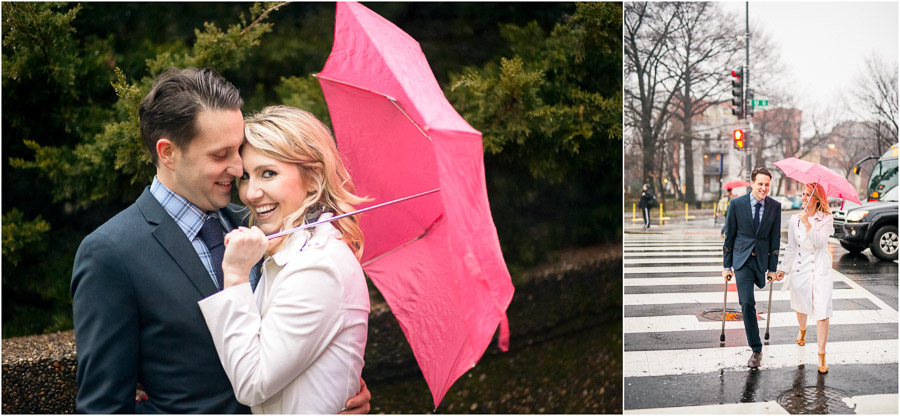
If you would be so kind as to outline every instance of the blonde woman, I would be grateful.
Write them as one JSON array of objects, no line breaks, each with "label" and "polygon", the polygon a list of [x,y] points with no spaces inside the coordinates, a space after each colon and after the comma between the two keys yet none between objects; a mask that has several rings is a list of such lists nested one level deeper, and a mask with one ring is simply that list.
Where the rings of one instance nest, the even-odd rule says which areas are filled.
[{"label": "blonde woman", "polygon": [[806,184],[803,189],[802,200],[805,206],[801,212],[793,215],[788,224],[788,243],[776,279],[781,280],[788,271],[791,297],[791,306],[796,313],[800,330],[795,343],[804,347],[807,327],[807,317],[811,316],[816,320],[818,351],[818,371],[823,374],[828,372],[828,366],[824,363],[829,326],[829,319],[833,313],[832,297],[833,281],[831,274],[832,260],[828,251],[828,237],[833,234],[833,218],[823,186],[816,184]]},{"label": "blonde woman", "polygon": [[[354,195],[354,187],[336,149],[329,129],[308,112],[287,106],[273,106],[245,119],[245,141],[241,148],[244,175],[237,181],[240,200],[251,210],[254,227],[237,229],[226,235],[226,249],[223,262],[224,290],[199,302],[220,359],[231,382],[238,401],[251,407],[252,413],[338,413],[360,389],[369,307],[367,287],[359,261],[363,248],[363,236],[356,220],[350,217],[319,225],[267,243],[265,235],[351,211],[352,205],[365,200]],[[254,293],[248,283],[248,272],[264,254],[262,276]]]}]

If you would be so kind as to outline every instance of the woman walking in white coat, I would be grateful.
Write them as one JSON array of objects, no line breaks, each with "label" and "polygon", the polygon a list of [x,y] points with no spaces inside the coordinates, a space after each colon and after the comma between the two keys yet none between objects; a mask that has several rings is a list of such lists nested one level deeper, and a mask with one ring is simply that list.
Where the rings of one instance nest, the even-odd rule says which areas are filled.
[{"label": "woman walking in white coat", "polygon": [[833,287],[833,280],[831,275],[832,259],[828,251],[828,237],[833,234],[833,218],[823,186],[815,184],[806,184],[802,196],[804,208],[801,212],[793,215],[788,223],[788,243],[776,279],[781,280],[787,271],[789,275],[789,286],[791,294],[791,306],[796,313],[800,330],[796,341],[798,345],[804,346],[807,327],[807,317],[812,316],[816,321],[819,365],[817,370],[823,374],[828,372],[828,367],[825,363],[825,356],[829,325],[829,319],[833,313],[832,295]]},{"label": "woman walking in white coat", "polygon": [[[357,218],[348,217],[290,234],[281,241],[266,242],[266,235],[347,212],[365,200],[353,194],[354,188],[327,127],[308,112],[291,107],[273,106],[245,119],[245,141],[240,150],[244,173],[237,183],[240,198],[252,213],[253,228],[240,227],[226,235],[223,267],[225,289],[199,302],[220,359],[233,387],[238,401],[251,407],[253,413],[336,413],[360,390],[369,308],[369,298],[366,281],[359,261],[363,248],[363,237]],[[249,271],[264,253],[262,278],[253,293],[248,282]]]}]

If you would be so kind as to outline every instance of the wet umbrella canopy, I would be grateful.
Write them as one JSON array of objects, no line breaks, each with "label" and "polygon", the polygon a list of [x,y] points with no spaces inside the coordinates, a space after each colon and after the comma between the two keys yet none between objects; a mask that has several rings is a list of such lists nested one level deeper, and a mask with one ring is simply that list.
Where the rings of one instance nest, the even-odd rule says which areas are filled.
[{"label": "wet umbrella canopy", "polygon": [[733,180],[725,183],[721,188],[722,189],[728,189],[728,190],[737,188],[742,187],[749,186],[750,184],[749,182],[741,180]]},{"label": "wet umbrella canopy", "polygon": [[821,165],[791,157],[779,161],[774,163],[788,177],[804,184],[818,184],[823,187],[827,196],[837,197],[861,204],[860,200],[854,187],[843,177]]},{"label": "wet umbrella canopy", "polygon": [[486,193],[481,134],[466,123],[446,100],[417,42],[394,25],[358,3],[340,2],[337,6],[334,48],[318,78],[327,102],[339,148],[346,161],[359,195],[371,197],[374,204],[439,188],[439,192],[362,214],[360,222],[366,239],[362,266],[384,297],[403,330],[432,393],[436,408],[454,381],[475,365],[483,354],[499,326],[501,350],[508,347],[508,331],[505,312],[513,296],[513,286],[501,252]]}]

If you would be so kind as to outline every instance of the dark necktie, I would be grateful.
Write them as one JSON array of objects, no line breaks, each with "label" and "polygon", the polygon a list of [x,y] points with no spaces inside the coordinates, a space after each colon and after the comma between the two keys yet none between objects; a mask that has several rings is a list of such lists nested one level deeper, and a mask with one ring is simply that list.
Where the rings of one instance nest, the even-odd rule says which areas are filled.
[{"label": "dark necktie", "polygon": [[215,272],[219,290],[223,289],[223,278],[222,263],[225,251],[224,240],[224,230],[219,219],[214,217],[211,217],[205,221],[198,234],[205,244],[210,252],[212,264]]},{"label": "dark necktie", "polygon": [[762,203],[758,202],[755,207],[755,211],[753,220],[754,230],[755,232],[758,229],[760,221],[760,216],[759,214],[761,206],[762,208]]}]

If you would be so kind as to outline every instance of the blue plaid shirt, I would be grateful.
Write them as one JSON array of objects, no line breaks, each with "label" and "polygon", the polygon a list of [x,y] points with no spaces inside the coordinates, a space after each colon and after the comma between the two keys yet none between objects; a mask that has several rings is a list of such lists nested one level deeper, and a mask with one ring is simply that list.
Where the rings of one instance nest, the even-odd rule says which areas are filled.
[{"label": "blue plaid shirt", "polygon": [[[171,191],[154,176],[150,189],[151,193],[173,219],[189,239],[217,288],[221,290],[217,281],[209,250],[198,234],[204,222],[210,217],[218,218],[227,232],[235,228],[228,221],[216,212],[207,214],[181,196]],[[249,278],[254,287],[258,279],[258,267],[253,267]]]}]

